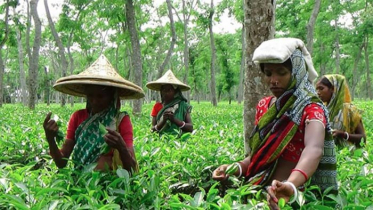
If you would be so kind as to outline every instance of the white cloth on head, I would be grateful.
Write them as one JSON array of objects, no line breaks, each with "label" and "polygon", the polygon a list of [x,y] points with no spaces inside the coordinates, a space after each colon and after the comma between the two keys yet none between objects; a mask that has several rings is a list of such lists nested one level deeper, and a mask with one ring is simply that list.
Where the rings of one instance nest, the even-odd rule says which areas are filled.
[{"label": "white cloth on head", "polygon": [[308,79],[311,83],[316,79],[318,75],[313,65],[311,56],[302,40],[295,38],[278,38],[274,39],[268,40],[260,44],[260,46],[254,51],[253,58],[254,63],[258,64],[263,63],[284,63],[288,59],[289,59],[292,54],[296,49],[300,49],[303,55],[304,59],[306,63],[308,74],[309,74]]}]

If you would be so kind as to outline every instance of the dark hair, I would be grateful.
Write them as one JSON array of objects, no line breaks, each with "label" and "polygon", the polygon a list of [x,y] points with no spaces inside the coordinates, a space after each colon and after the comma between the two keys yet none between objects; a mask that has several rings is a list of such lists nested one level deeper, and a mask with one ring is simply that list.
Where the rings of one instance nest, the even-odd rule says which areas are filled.
[{"label": "dark hair", "polygon": [[[292,63],[290,58],[285,61],[286,62],[281,63],[282,65],[286,67],[286,68],[290,70],[291,73],[292,71]],[[260,63],[260,68],[263,73],[264,70],[264,64],[266,63]]]},{"label": "dark hair", "polygon": [[319,80],[319,84],[320,83],[328,87],[329,88],[334,88],[333,84],[330,82],[328,78],[324,76],[325,77],[323,77]]}]

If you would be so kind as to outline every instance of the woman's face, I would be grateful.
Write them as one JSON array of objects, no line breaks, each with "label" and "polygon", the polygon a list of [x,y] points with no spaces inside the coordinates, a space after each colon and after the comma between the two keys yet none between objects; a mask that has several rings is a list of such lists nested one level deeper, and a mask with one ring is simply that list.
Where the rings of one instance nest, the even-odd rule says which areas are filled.
[{"label": "woman's face", "polygon": [[87,86],[85,91],[86,93],[87,99],[91,107],[91,112],[94,114],[98,113],[108,108],[111,103],[113,99],[114,93],[113,88],[105,86],[94,85],[91,85]]},{"label": "woman's face", "polygon": [[286,91],[289,86],[290,85],[292,76],[291,75],[291,70],[286,67],[282,64],[278,64],[266,63],[268,64],[264,64],[263,71],[265,75],[265,80],[267,85],[269,86],[270,90],[274,96],[278,98],[279,97]]},{"label": "woman's face", "polygon": [[162,85],[161,88],[160,92],[161,92],[162,101],[166,104],[167,104],[173,100],[176,92],[173,86],[168,84],[166,85]]},{"label": "woman's face", "polygon": [[316,86],[316,90],[319,97],[323,102],[328,103],[329,103],[333,94],[333,88],[330,88],[319,81],[320,82],[317,82]]}]

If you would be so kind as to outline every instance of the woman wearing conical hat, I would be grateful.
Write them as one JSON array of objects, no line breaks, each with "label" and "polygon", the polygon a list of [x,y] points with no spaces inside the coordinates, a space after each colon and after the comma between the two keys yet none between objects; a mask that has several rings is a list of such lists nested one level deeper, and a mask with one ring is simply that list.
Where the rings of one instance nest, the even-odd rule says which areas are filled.
[{"label": "woman wearing conical hat", "polygon": [[51,155],[58,168],[62,168],[67,165],[67,161],[72,155],[72,160],[76,169],[82,169],[85,165],[96,164],[95,170],[102,170],[115,169],[120,166],[129,171],[137,171],[137,163],[133,147],[133,131],[131,122],[128,114],[124,112],[120,112],[120,99],[136,99],[144,97],[143,90],[138,86],[122,78],[115,70],[105,56],[101,55],[89,68],[77,75],[73,75],[61,78],[54,83],[54,88],[58,91],[75,96],[87,97],[86,109],[79,110],[73,113],[69,121],[66,138],[61,149],[58,148],[55,140],[59,129],[56,120],[50,118],[52,113],[48,113],[43,124]]},{"label": "woman wearing conical hat", "polygon": [[146,85],[149,89],[153,90],[160,91],[162,103],[156,103],[154,106],[151,114],[152,118],[152,131],[157,132],[161,135],[165,134],[165,133],[173,135],[180,135],[185,132],[193,132],[193,126],[190,113],[192,108],[187,102],[186,98],[182,95],[182,91],[186,91],[191,88],[177,79],[171,70],[168,70],[162,77],[155,81],[150,82]]}]

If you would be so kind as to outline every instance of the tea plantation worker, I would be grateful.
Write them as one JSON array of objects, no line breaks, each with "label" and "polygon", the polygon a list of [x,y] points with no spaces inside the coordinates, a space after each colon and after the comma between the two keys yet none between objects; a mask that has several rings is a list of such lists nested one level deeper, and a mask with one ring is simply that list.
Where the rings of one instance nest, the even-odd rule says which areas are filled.
[{"label": "tea plantation worker", "polygon": [[361,111],[355,106],[351,103],[351,96],[346,79],[343,75],[335,74],[330,74],[322,77],[316,84],[316,88],[318,95],[328,108],[329,114],[330,123],[333,130],[332,133],[335,140],[337,146],[344,147],[350,145],[355,145],[359,147],[362,141],[365,143],[365,137],[366,139],[365,130],[362,121]]},{"label": "tea plantation worker", "polygon": [[[297,200],[298,192],[310,178],[312,185],[317,185],[323,190],[332,187],[334,192],[337,191],[335,146],[332,138],[328,121],[326,108],[318,97],[312,82],[318,76],[312,64],[311,57],[301,40],[294,38],[279,38],[263,42],[253,53],[253,62],[260,64],[260,69],[264,73],[265,81],[273,95],[261,99],[256,108],[255,126],[249,141],[250,154],[244,160],[234,163],[236,169],[231,172],[238,177],[243,176],[247,182],[256,185],[266,186],[268,194],[267,199],[271,209],[277,209],[278,200],[282,198],[287,202],[291,203]],[[226,172],[228,165],[224,164],[218,167],[213,173],[213,179],[223,181],[229,176]]]},{"label": "tea plantation worker", "polygon": [[177,79],[171,70],[168,70],[162,77],[155,81],[149,82],[145,86],[152,90],[160,91],[161,99],[162,102],[157,102],[154,106],[151,113],[152,119],[152,126],[151,130],[157,132],[161,135],[165,133],[175,135],[179,134],[180,135],[185,132],[193,132],[193,126],[191,116],[191,111],[192,107],[187,103],[187,99],[183,96],[182,91],[190,90],[190,87]]},{"label": "tea plantation worker", "polygon": [[59,128],[55,120],[51,119],[51,113],[48,113],[43,124],[47,141],[49,145],[50,153],[58,168],[64,168],[67,164],[67,160],[72,154],[72,160],[76,169],[81,169],[88,164],[97,163],[95,170],[104,171],[111,169],[115,169],[119,166],[131,172],[132,170],[137,171],[137,163],[133,146],[133,129],[129,115],[125,112],[120,112],[120,99],[136,99],[144,97],[144,92],[140,87],[126,80],[119,75],[104,55],[101,55],[89,68],[77,75],[72,75],[58,79],[53,87],[58,91],[75,96],[86,97],[87,101],[86,105],[86,109],[79,110],[73,113],[69,121],[68,125],[66,138],[60,150],[58,147],[55,140]]}]

